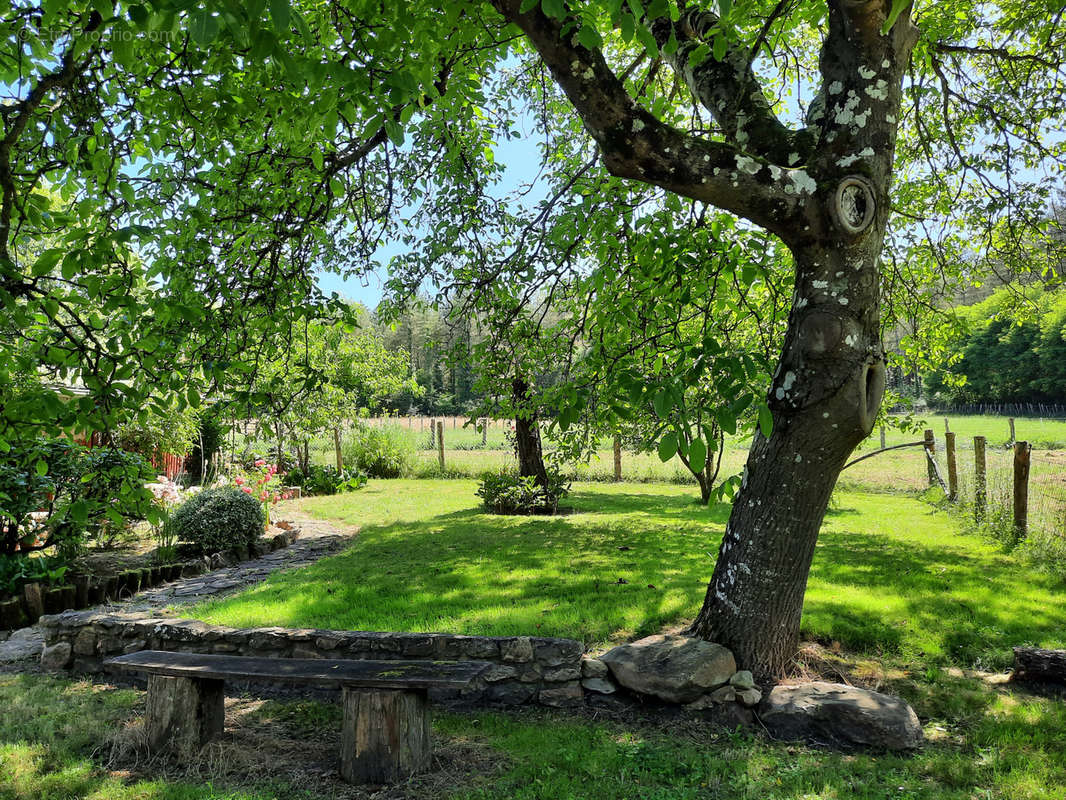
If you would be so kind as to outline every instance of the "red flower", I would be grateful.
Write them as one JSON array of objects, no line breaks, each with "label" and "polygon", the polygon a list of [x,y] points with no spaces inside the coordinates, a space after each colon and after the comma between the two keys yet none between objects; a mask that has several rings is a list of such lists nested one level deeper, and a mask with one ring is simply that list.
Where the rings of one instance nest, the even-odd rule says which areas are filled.
[{"label": "red flower", "polygon": [[243,486],[242,491],[248,494],[252,494],[252,489],[249,487],[244,487]]}]

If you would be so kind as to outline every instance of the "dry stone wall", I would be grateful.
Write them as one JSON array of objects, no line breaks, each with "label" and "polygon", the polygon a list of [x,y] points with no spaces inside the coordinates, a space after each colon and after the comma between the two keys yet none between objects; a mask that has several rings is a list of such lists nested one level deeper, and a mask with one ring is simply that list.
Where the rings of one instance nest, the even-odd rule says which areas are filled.
[{"label": "dry stone wall", "polygon": [[200,621],[118,613],[75,611],[40,618],[46,642],[41,659],[43,668],[92,674],[105,672],[104,659],[144,649],[284,658],[406,659],[488,661],[492,665],[470,689],[431,691],[431,700],[451,704],[522,705],[531,703],[562,708],[582,704],[585,691],[581,686],[583,646],[576,640],[539,637],[490,637],[421,633],[359,632],[310,629],[263,628],[241,629],[210,625]]}]

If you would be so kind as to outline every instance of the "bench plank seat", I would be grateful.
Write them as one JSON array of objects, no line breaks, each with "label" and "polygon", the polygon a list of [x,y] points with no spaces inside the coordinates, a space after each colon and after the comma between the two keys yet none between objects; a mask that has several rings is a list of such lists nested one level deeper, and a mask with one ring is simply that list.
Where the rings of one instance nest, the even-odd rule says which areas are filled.
[{"label": "bench plank seat", "polygon": [[396,660],[392,661],[270,658],[186,653],[149,650],[132,653],[106,660],[105,665],[119,670],[195,679],[261,679],[330,688],[357,687],[373,689],[424,690],[434,688],[465,688],[489,666],[484,662],[427,661]]},{"label": "bench plank seat", "polygon": [[352,783],[394,783],[429,768],[431,760],[431,736],[427,690],[437,688],[465,688],[490,665],[486,662],[342,660],[269,658],[156,651],[140,651],[105,660],[104,665],[114,670],[148,673],[149,680],[146,722],[149,747],[169,749],[189,758],[195,756],[204,745],[222,734],[224,722],[224,684],[227,679],[263,680],[342,689],[343,721],[339,770],[342,778]]}]

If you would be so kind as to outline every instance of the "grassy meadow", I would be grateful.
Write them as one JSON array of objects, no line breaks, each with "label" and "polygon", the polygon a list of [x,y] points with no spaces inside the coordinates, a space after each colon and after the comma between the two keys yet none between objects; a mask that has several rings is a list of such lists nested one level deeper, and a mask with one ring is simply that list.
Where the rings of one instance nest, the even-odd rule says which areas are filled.
[{"label": "grassy meadow", "polygon": [[[0,800],[339,800],[353,798],[573,800],[1066,800],[1066,706],[1061,695],[1032,693],[993,674],[1008,666],[1012,644],[1066,647],[1066,584],[1026,568],[962,526],[957,516],[906,494],[837,491],[820,540],[808,589],[798,670],[902,695],[915,707],[928,742],[915,754],[837,753],[704,726],[697,721],[529,710],[505,712],[440,713],[435,716],[435,761],[432,771],[388,790],[349,788],[333,772],[341,711],[332,703],[236,697],[227,701],[227,734],[191,763],[148,757],[138,739],[144,692],[36,674],[0,674]],[[278,575],[242,594],[194,609],[195,615],[218,623],[509,634],[537,633],[578,637],[594,649],[688,619],[699,605],[728,509],[698,507],[689,487],[667,484],[578,484],[569,502],[574,511],[558,518],[490,518],[477,506],[473,480],[375,481],[359,493],[299,501],[300,512],[361,527],[350,549],[312,565]]]},{"label": "grassy meadow", "polygon": [[[436,448],[430,448],[428,418],[374,419],[370,424],[394,428],[416,452],[412,478],[477,478],[483,471],[500,469],[515,462],[505,437],[506,421],[490,421],[483,447],[481,433],[457,417],[445,418],[445,470],[441,472]],[[1030,491],[1030,520],[1034,529],[1050,533],[1066,531],[1066,420],[1016,418],[1016,437],[1033,445]],[[960,482],[964,502],[973,501],[973,435],[985,435],[987,442],[988,485],[992,506],[1008,507],[1011,488],[1013,453],[1007,445],[1010,436],[1006,418],[991,415],[947,416],[949,429],[956,433]],[[928,487],[925,458],[920,446],[883,453],[847,468],[839,481],[843,488],[865,491],[919,492]],[[693,478],[677,457],[663,463],[654,452],[625,451],[622,457],[623,481],[695,485]],[[604,440],[588,464],[572,464],[567,467],[576,481],[610,481],[614,478],[613,454],[610,441]],[[741,472],[751,439],[729,436],[722,458],[721,477]],[[944,454],[945,417],[929,414],[916,418],[922,427],[934,429],[941,470],[946,473]],[[921,430],[908,432],[886,428],[886,445],[891,446],[922,440]],[[312,442],[312,458],[318,463],[332,463],[335,457],[332,440]],[[881,441],[877,430],[855,451],[856,458],[878,449]]]},{"label": "grassy meadow", "polygon": [[[702,601],[729,509],[724,505],[705,508],[695,502],[691,488],[666,484],[577,484],[567,502],[573,512],[555,517],[500,517],[483,512],[472,480],[375,481],[358,493],[300,500],[297,509],[317,517],[360,526],[360,534],[348,550],[301,569],[277,574],[245,593],[194,607],[194,615],[210,622],[241,627],[274,625],[365,630],[441,631],[488,635],[538,634],[578,638],[593,648],[644,634],[693,617]],[[822,530],[810,578],[803,622],[804,636],[858,653],[965,667],[1005,668],[1016,643],[1066,648],[1066,594],[1056,577],[1032,572],[981,538],[965,533],[955,517],[915,497],[838,490]]]},{"label": "grassy meadow", "polygon": [[144,692],[39,675],[0,675],[0,701],[8,713],[0,716],[0,799],[11,800],[503,800],[950,800],[1061,800],[1066,796],[1066,710],[1061,699],[1029,695],[975,679],[933,672],[913,678],[894,678],[886,688],[906,695],[925,723],[928,744],[914,755],[837,753],[711,729],[696,722],[588,719],[550,711],[443,713],[434,715],[434,770],[397,787],[360,789],[343,784],[330,772],[340,721],[339,706],[312,701],[228,700],[226,738],[211,745],[196,763],[147,758],[132,745],[144,708]]},{"label": "grassy meadow", "polygon": [[[1001,680],[1015,644],[1066,648],[1066,582],[1007,553],[969,523],[966,510],[928,502],[924,457],[918,448],[881,454],[844,471],[822,530],[808,586],[796,669],[809,677],[842,680],[900,695],[913,705],[924,727],[927,744],[915,754],[839,753],[708,727],[695,720],[526,710],[435,714],[434,769],[397,787],[348,787],[335,776],[340,712],[335,702],[229,697],[226,734],[191,762],[150,755],[143,746],[144,691],[32,673],[0,675],[0,800],[519,800],[1066,800],[1066,705],[1060,692],[1036,693]],[[688,621],[700,606],[729,507],[698,505],[692,480],[677,461],[663,463],[653,454],[623,453],[624,483],[614,483],[609,441],[590,465],[576,466],[568,513],[554,518],[485,515],[474,494],[479,473],[513,462],[500,424],[489,428],[488,441],[458,423],[446,430],[446,470],[442,475],[424,429],[405,432],[416,452],[415,480],[375,481],[357,493],[299,500],[293,510],[361,529],[349,549],[306,567],[276,574],[251,590],[181,612],[219,624],[564,636],[581,639],[591,651]],[[1031,507],[1050,537],[1066,528],[1066,423],[1018,419],[1017,436],[1034,442]],[[1005,419],[961,416],[948,422],[957,433],[964,498],[973,482],[968,436],[987,435],[991,510],[1005,504],[1011,470]],[[724,453],[723,476],[742,469],[748,442],[733,439]],[[330,442],[313,450],[320,463],[333,459]],[[889,431],[889,445],[921,437]],[[942,448],[943,420],[932,424]],[[877,434],[856,455],[877,448]]]}]

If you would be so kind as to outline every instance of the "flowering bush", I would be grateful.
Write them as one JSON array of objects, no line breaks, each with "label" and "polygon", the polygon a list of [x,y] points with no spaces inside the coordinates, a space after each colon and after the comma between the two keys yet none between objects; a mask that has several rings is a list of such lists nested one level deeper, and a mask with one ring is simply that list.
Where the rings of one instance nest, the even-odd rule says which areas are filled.
[{"label": "flowering bush", "polygon": [[258,500],[262,506],[266,525],[270,526],[270,508],[281,500],[288,500],[291,495],[287,492],[279,491],[280,485],[277,465],[268,464],[262,459],[257,459],[254,463],[252,474],[249,478],[240,474],[233,479],[236,488]]}]

